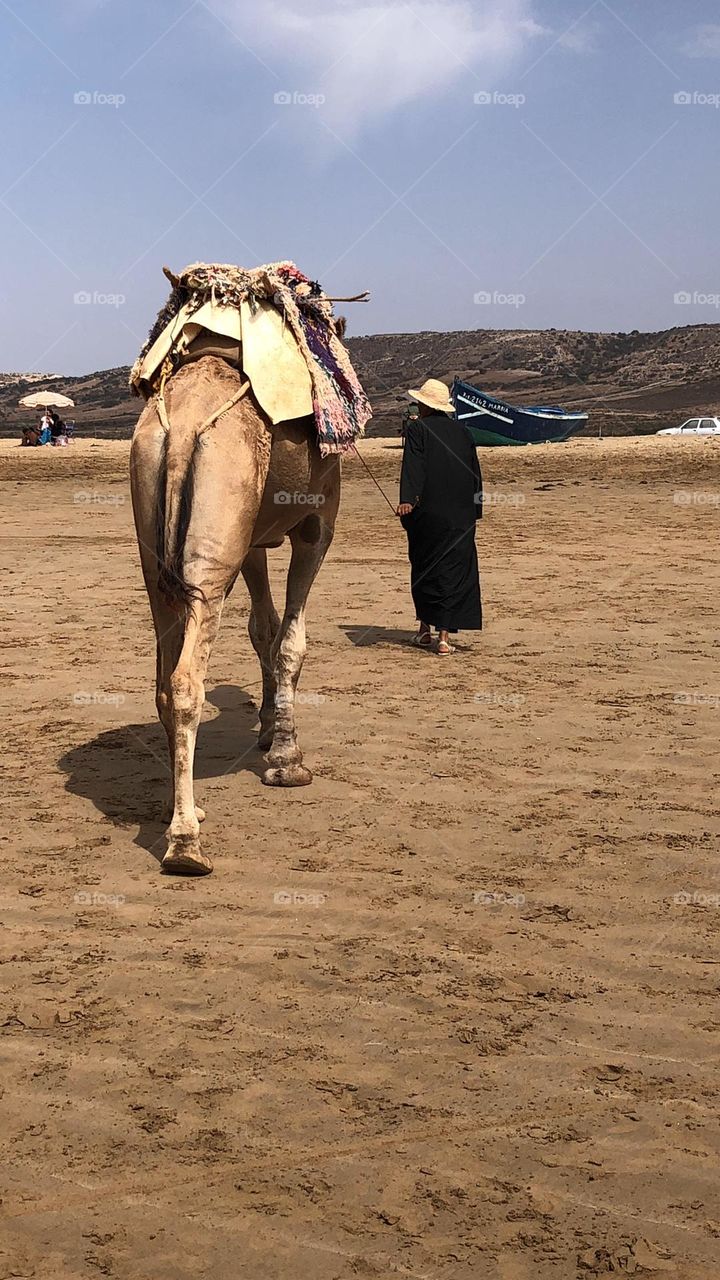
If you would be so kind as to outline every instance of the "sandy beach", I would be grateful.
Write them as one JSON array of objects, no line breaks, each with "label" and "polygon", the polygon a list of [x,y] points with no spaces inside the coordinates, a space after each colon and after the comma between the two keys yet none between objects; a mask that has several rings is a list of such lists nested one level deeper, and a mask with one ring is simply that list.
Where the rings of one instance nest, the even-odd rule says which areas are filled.
[{"label": "sandy beach", "polygon": [[[301,741],[315,784],[292,792],[262,788],[254,735],[259,672],[248,638],[245,590],[232,594],[211,664],[195,777],[215,875],[193,882],[160,876],[164,831],[157,818],[167,763],[153,702],[154,643],[134,537],[126,475],[129,443],[80,441],[61,451],[0,442],[4,498],[2,680],[5,722],[5,818],[2,831],[2,1228],[0,1277],[194,1280],[198,1276],[330,1280],[567,1280],[616,1272],[717,1280],[720,1251],[717,1064],[720,913],[718,772],[720,441],[646,437],[480,452],[489,501],[478,535],[486,629],[446,661],[407,647],[414,626],[403,532],[356,459],[348,460],[337,537],[310,601],[308,655],[300,688]],[[361,451],[394,501],[401,457],[398,442],[369,440]],[[271,555],[278,592],[288,554]]]}]

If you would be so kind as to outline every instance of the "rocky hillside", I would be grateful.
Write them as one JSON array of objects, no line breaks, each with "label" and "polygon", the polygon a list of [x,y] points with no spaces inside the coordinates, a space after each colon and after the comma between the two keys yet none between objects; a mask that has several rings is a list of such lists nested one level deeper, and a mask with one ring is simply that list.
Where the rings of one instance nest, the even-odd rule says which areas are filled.
[{"label": "rocky hillside", "polygon": [[[484,330],[378,335],[349,339],[348,347],[375,411],[369,434],[395,435],[402,409],[397,400],[405,389],[433,375],[449,382],[457,375],[514,403],[558,403],[590,412],[589,433],[640,434],[676,424],[696,412],[720,414],[720,325],[695,325],[653,333],[638,332],[609,334],[556,330]],[[126,366],[77,377],[0,374],[0,435],[15,435],[27,412],[17,408],[18,399],[42,382],[69,394],[76,402],[75,418],[82,435],[129,436],[141,404],[128,393]]]}]

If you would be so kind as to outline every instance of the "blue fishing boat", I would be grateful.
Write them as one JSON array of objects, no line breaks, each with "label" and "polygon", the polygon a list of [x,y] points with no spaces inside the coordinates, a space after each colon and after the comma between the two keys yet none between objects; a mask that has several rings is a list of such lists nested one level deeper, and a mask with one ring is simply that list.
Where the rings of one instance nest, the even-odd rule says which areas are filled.
[{"label": "blue fishing boat", "polygon": [[520,445],[563,441],[587,424],[588,413],[566,411],[556,406],[513,407],[463,381],[455,379],[451,392],[457,420],[464,422],[471,434],[476,445]]}]

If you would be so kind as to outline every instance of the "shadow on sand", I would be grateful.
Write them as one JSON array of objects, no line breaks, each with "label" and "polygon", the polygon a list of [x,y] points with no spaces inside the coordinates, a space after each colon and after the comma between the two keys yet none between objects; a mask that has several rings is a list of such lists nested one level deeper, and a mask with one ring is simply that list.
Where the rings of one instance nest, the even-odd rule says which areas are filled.
[{"label": "shadow on sand", "polygon": [[[57,764],[67,776],[65,786],[68,792],[87,799],[118,827],[139,827],[133,842],[160,861],[165,851],[163,836],[166,825],[159,819],[169,784],[169,766],[165,733],[158,722],[129,724],[108,729],[63,755]],[[258,709],[253,697],[243,689],[221,684],[208,694],[207,701],[218,709],[219,715],[201,724],[197,743],[194,774],[196,779],[220,777],[246,770],[262,776],[263,758],[257,748],[257,727]]]},{"label": "shadow on sand", "polygon": [[347,625],[341,627],[355,647],[367,647],[375,645],[390,645],[404,647],[410,646],[414,631],[412,632],[379,626]]},{"label": "shadow on sand", "polygon": [[[413,648],[412,642],[417,630],[401,630],[379,626],[346,625],[341,628],[355,647],[386,646],[395,646],[403,648]],[[452,643],[458,654],[469,653],[470,649],[467,643],[459,639],[454,632],[451,637]],[[434,643],[431,648],[415,649],[416,652],[436,657],[436,647]],[[438,637],[434,631],[434,641]]]}]

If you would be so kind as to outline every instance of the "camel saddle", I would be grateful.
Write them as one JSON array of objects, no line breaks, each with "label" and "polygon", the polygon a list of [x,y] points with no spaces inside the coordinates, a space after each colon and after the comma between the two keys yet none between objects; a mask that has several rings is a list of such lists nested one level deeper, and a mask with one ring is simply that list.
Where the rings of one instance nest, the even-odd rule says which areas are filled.
[{"label": "camel saddle", "polygon": [[167,324],[143,358],[137,373],[137,382],[147,398],[152,394],[153,386],[166,357],[172,353],[177,361],[176,367],[206,355],[214,355],[241,369],[250,382],[258,403],[273,424],[313,414],[312,382],[307,364],[290,329],[275,306],[268,302],[256,302],[253,309],[245,300],[238,306],[224,306],[210,300],[194,311],[187,305]]}]

